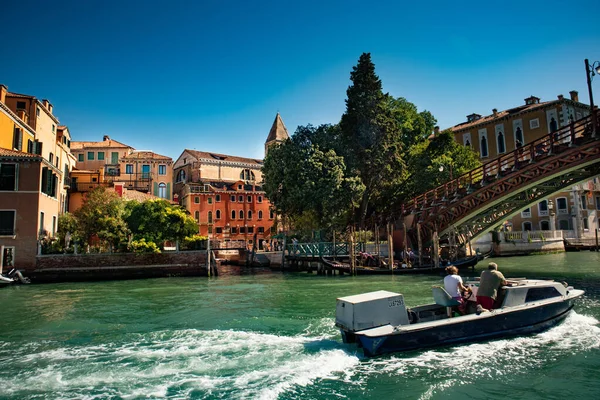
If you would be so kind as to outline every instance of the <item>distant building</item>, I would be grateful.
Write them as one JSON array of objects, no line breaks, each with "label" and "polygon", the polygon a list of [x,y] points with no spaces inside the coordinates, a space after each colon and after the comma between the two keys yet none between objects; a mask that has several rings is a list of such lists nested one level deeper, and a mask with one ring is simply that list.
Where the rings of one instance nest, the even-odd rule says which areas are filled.
[{"label": "distant building", "polygon": [[[570,91],[570,100],[561,95],[555,100],[542,102],[539,97],[531,96],[523,100],[525,104],[502,111],[493,110],[491,115],[484,116],[474,113],[467,116],[467,121],[451,127],[456,141],[472,148],[479,153],[481,161],[485,163],[505,153],[510,152],[527,143],[567,126],[572,122],[589,115],[591,107],[579,101],[577,91]],[[600,211],[600,178],[594,178],[593,180],[573,187],[570,191],[561,192],[551,196],[556,220],[550,221],[551,216],[547,199],[523,211],[505,224],[507,228],[517,231],[550,230],[552,226],[551,222],[555,222],[556,229],[566,231],[565,237],[581,237],[591,233],[599,227],[598,218]]]},{"label": "distant building", "polygon": [[[139,151],[130,146],[112,139],[106,134],[101,142],[73,142],[71,148],[77,160],[76,166],[77,170],[72,174],[72,193],[78,198],[83,193],[99,186],[111,187],[120,184],[128,190],[135,190],[150,194],[168,200],[172,200],[172,176],[173,159],[150,151]],[[70,210],[75,210],[80,202],[76,200]]]},{"label": "distant building", "polygon": [[69,174],[76,161],[70,150],[71,137],[68,128],[60,125],[53,113],[53,105],[47,100],[39,100],[33,96],[9,92],[6,86],[0,84],[0,261],[4,269],[13,266],[26,270],[35,268],[39,239],[55,236],[58,225],[58,216],[68,209]]},{"label": "distant building", "polygon": [[[262,187],[262,160],[193,150],[185,149],[174,164],[174,191],[180,204],[186,208],[199,224],[199,234],[226,241],[233,240],[243,240],[251,245],[256,239],[258,248],[263,248],[264,241],[271,239],[276,232],[277,218],[273,211]],[[286,128],[278,112],[265,144],[265,152],[270,146],[289,138]]]}]

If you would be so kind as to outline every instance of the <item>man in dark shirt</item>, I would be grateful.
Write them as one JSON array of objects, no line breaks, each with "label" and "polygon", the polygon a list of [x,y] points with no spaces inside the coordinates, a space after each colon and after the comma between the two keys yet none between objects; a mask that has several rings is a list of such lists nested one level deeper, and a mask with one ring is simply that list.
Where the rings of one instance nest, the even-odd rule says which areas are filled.
[{"label": "man in dark shirt", "polygon": [[502,273],[497,270],[497,264],[492,262],[488,264],[488,269],[481,273],[479,287],[477,291],[477,303],[485,309],[493,309],[495,300],[497,296],[499,288],[507,284],[506,280]]}]

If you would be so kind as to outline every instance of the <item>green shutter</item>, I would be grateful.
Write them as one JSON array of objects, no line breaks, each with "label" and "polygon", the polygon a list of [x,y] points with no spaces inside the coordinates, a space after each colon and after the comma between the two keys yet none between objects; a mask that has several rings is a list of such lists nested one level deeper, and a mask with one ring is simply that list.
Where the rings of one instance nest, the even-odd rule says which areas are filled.
[{"label": "green shutter", "polygon": [[154,189],[153,194],[156,196],[158,196],[158,183],[156,182],[154,182]]},{"label": "green shutter", "polygon": [[168,182],[166,186],[167,194],[167,199],[171,200],[172,198],[171,191],[170,186],[171,188],[171,184],[169,183]]}]

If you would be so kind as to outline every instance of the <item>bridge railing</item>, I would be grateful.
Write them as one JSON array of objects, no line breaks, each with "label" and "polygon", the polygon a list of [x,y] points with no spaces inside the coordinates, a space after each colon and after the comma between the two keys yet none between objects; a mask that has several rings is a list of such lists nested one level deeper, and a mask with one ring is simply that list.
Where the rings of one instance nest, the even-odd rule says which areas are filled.
[{"label": "bridge railing", "polygon": [[463,195],[468,194],[525,166],[535,162],[539,159],[552,155],[559,154],[567,150],[571,144],[586,136],[592,136],[591,115],[572,123],[556,131],[537,139],[500,156],[436,188],[426,192],[408,201],[403,207],[405,213],[409,213],[418,209],[423,210],[434,206],[438,203],[448,201],[453,202],[458,200]]},{"label": "bridge railing", "polygon": [[[286,247],[288,254],[298,257],[311,257],[334,256],[346,256],[350,254],[350,242],[335,242],[335,246],[333,242],[317,242],[315,243],[307,243],[287,244]],[[354,243],[354,250],[357,255],[363,248],[363,243]]]}]

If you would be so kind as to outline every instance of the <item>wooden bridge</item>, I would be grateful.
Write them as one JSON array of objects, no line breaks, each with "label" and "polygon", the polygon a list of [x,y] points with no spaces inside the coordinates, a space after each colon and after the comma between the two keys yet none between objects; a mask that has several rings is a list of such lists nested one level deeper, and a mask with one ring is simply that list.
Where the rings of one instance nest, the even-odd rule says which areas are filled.
[{"label": "wooden bridge", "polygon": [[410,231],[409,236],[413,238],[417,236],[424,241],[432,239],[435,231],[440,236],[446,235],[455,230],[466,232],[470,239],[474,239],[526,208],[574,185],[600,175],[600,127],[596,126],[595,135],[592,126],[592,117],[588,116],[557,131],[528,143],[438,187],[412,199],[402,207],[402,211],[404,222]]}]

